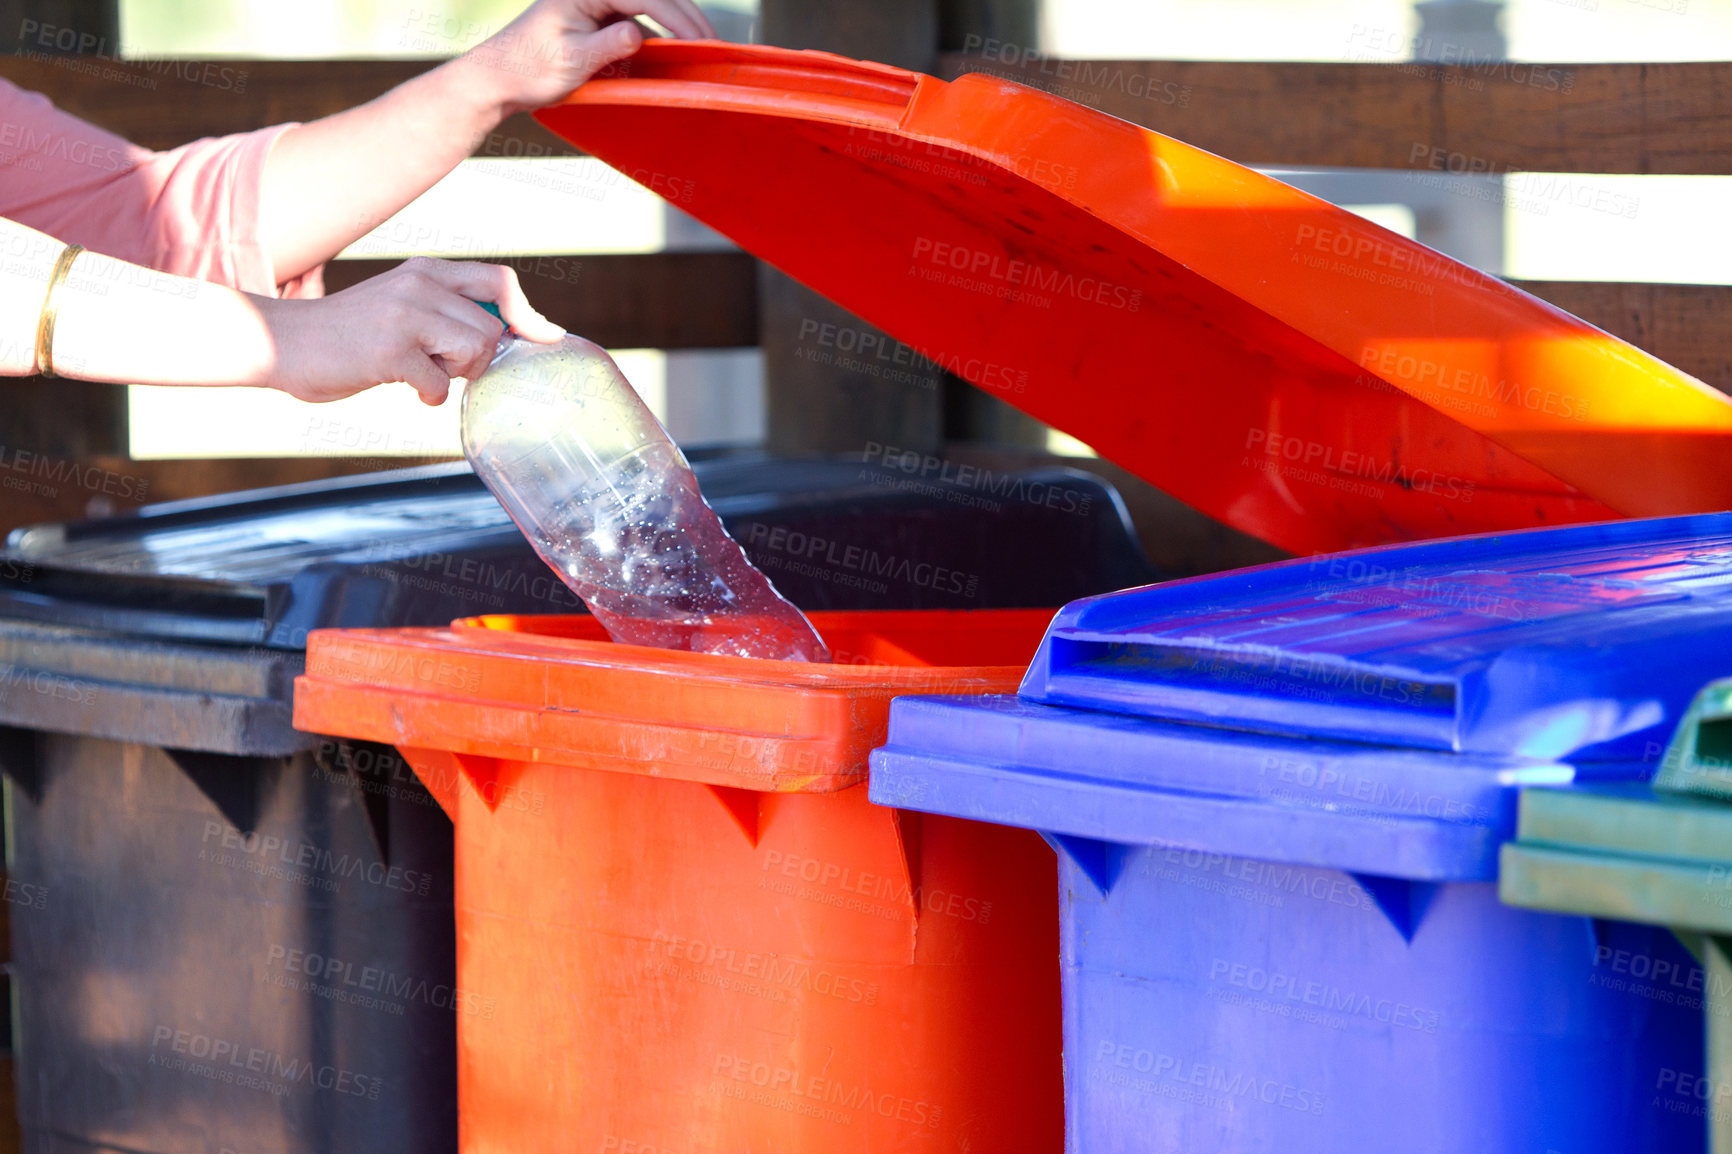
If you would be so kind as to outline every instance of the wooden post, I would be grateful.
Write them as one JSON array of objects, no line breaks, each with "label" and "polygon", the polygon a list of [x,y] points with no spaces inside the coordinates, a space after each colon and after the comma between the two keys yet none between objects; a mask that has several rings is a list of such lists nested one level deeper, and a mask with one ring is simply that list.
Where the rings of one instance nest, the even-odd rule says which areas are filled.
[{"label": "wooden post", "polygon": [[[946,440],[981,440],[1028,445],[1044,444],[1044,426],[949,374],[916,386],[886,382],[828,364],[810,335],[828,325],[877,333],[870,325],[776,271],[765,268],[760,284],[760,307],[768,402],[768,444],[775,451],[861,451],[869,440],[922,450],[934,449]],[[986,38],[1032,46],[1038,44],[1038,8],[1034,0],[835,0],[821,4],[803,0],[763,0],[759,17],[762,40],[783,47],[818,49],[929,73],[936,72],[940,50],[961,51]]]},{"label": "wooden post", "polygon": [[[0,380],[0,453],[26,452],[63,458],[127,452],[126,390],[112,385],[31,377]],[[6,52],[48,56],[78,55],[119,57],[119,0],[0,0],[0,48]]]},{"label": "wooden post", "polygon": [[[812,334],[848,330],[876,334],[880,331],[778,271],[765,266],[759,281],[760,333],[765,365],[768,447],[777,452],[860,452],[872,441],[926,451],[937,448],[942,435],[942,382],[928,382],[925,388],[884,380],[832,364]],[[781,47],[822,50],[930,73],[936,66],[938,54],[938,0],[763,0],[758,21],[762,41]]]},{"label": "wooden post", "polygon": [[[1488,272],[1501,275],[1505,270],[1505,228],[1506,206],[1504,179],[1502,175],[1462,176],[1450,192],[1447,205],[1415,206],[1415,240]],[[1479,67],[1508,58],[1508,42],[1500,23],[1505,10],[1502,0],[1419,0],[1414,6],[1421,23],[1415,39],[1414,59],[1433,62],[1457,62]],[[1371,199],[1359,203],[1380,203]]]},{"label": "wooden post", "polygon": [[[982,53],[989,41],[1037,52],[1041,46],[1039,4],[1034,0],[939,0],[941,51]],[[944,397],[943,432],[946,442],[975,442],[1043,449],[1046,443],[1047,426],[1002,400],[953,375],[947,380]]]},{"label": "wooden post", "polygon": [[119,0],[0,0],[0,50],[9,53],[37,53],[53,55],[119,56]]},{"label": "wooden post", "polygon": [[1039,7],[1035,0],[939,0],[939,27],[941,51],[981,53],[987,40],[1039,50],[1042,44]]}]

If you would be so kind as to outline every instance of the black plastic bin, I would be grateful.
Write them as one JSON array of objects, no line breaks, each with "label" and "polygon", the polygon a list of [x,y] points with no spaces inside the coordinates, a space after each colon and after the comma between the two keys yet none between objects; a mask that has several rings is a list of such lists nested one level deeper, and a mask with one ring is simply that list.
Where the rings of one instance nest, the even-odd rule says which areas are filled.
[{"label": "black plastic bin", "polygon": [[[131,517],[16,530],[0,563],[0,769],[5,775],[9,892],[30,896],[11,905],[13,1016],[20,1116],[27,1151],[421,1153],[456,1149],[455,1015],[490,1013],[485,1000],[454,988],[451,824],[392,749],[302,735],[289,726],[291,690],[308,630],[329,626],[431,625],[473,613],[575,612],[582,606],[536,557],[477,479],[460,463],[148,508]],[[706,493],[749,554],[804,609],[1047,606],[1155,579],[1112,487],[1085,472],[1046,468],[930,480],[878,463],[732,456],[693,461]]]}]

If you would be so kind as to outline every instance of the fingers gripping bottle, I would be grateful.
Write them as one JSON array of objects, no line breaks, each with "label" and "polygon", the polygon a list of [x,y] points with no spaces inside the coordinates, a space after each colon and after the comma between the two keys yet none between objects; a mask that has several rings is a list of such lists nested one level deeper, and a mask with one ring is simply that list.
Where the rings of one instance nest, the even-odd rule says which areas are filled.
[{"label": "fingers gripping bottle", "polygon": [[469,384],[462,399],[462,441],[471,465],[546,562],[557,571],[618,643],[781,660],[826,661],[826,647],[804,616],[747,559],[703,497],[687,460],[603,349],[573,335],[552,346],[528,342],[507,331],[488,371]]}]

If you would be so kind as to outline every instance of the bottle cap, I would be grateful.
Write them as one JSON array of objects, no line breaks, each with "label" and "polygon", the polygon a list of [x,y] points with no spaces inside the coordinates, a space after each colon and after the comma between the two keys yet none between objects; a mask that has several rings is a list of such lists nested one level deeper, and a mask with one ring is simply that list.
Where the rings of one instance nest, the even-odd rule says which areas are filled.
[{"label": "bottle cap", "polygon": [[[484,310],[503,322],[503,317],[497,302],[477,300],[475,303]],[[517,335],[510,325],[506,324],[501,335],[501,340]]]}]

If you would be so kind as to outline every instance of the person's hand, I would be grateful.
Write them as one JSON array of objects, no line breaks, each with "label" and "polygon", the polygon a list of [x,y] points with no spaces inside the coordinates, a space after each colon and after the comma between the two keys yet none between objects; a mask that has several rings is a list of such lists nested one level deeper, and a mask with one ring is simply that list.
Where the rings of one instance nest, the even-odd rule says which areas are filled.
[{"label": "person's hand", "polygon": [[468,53],[466,60],[500,72],[496,84],[506,114],[535,109],[560,100],[600,70],[635,53],[644,38],[644,28],[633,18],[646,15],[677,37],[689,39],[716,38],[716,30],[692,0],[538,0],[509,25]]},{"label": "person's hand", "polygon": [[515,272],[509,267],[417,257],[373,278],[319,300],[263,300],[259,304],[275,348],[275,364],[266,383],[305,401],[339,400],[384,382],[405,381],[415,388],[425,403],[437,406],[445,400],[453,377],[473,378],[488,368],[504,326],[475,301],[496,302],[506,322],[525,339],[548,344],[563,338],[565,332],[533,309],[519,286]]}]

